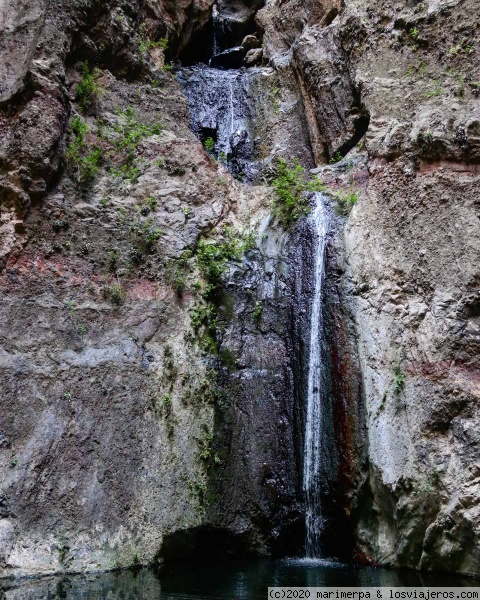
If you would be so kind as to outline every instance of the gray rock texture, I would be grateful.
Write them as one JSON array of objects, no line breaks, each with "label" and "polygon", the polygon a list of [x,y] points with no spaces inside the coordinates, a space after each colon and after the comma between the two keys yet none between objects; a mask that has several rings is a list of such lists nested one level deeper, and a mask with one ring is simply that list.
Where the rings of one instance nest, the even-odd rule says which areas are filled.
[{"label": "gray rock texture", "polygon": [[478,256],[480,228],[477,197],[479,170],[478,161],[478,2],[375,3],[346,1],[339,13],[329,3],[320,3],[316,17],[305,2],[303,23],[293,35],[292,24],[303,14],[295,2],[283,4],[280,16],[272,2],[258,16],[266,30],[265,47],[275,62],[293,45],[292,64],[299,77],[313,139],[321,142],[325,160],[347,151],[369,127],[361,147],[368,154],[366,169],[353,166],[348,179],[324,173],[330,184],[357,190],[359,199],[348,220],[344,236],[346,252],[344,294],[353,311],[365,392],[368,439],[368,475],[358,501],[359,520],[357,534],[359,558],[386,564],[478,574],[479,533],[477,464],[480,456],[476,439],[479,365],[478,360]]}]

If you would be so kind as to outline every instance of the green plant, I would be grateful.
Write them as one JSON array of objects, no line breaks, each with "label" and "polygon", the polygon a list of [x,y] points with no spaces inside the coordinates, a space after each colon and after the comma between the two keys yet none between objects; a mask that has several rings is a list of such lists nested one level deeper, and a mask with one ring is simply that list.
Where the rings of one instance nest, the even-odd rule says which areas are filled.
[{"label": "green plant", "polygon": [[257,301],[253,312],[253,318],[256,323],[258,323],[260,319],[263,312],[263,305],[262,301]]},{"label": "green plant", "polygon": [[82,65],[81,74],[82,72],[82,77],[78,85],[77,84],[76,95],[77,99],[81,107],[84,111],[88,110],[93,105],[94,105],[100,93],[101,89],[96,82],[96,73],[90,71],[88,63],[87,61]]},{"label": "green plant", "polygon": [[113,304],[120,305],[125,301],[126,293],[121,284],[114,282],[110,283],[105,283],[103,290],[103,295],[105,299],[110,300]]},{"label": "green plant", "polygon": [[66,305],[67,310],[72,317],[75,312],[75,310],[73,301],[69,300],[65,302],[65,307]]},{"label": "green plant", "polygon": [[222,232],[222,240],[208,241],[203,238],[200,240],[197,248],[197,261],[201,272],[209,284],[215,288],[221,285],[223,274],[227,271],[229,261],[239,260],[244,252],[245,246],[245,241],[238,237],[238,232],[231,228],[225,227]]},{"label": "green plant", "polygon": [[145,201],[144,205],[141,207],[140,211],[142,215],[146,216],[150,212],[155,212],[157,209],[157,202],[153,196],[149,196]]},{"label": "green plant", "polygon": [[140,170],[137,158],[138,148],[141,142],[145,139],[153,135],[157,135],[162,132],[163,127],[159,122],[152,125],[147,125],[139,121],[134,109],[130,106],[123,111],[117,110],[117,121],[111,126],[102,126],[101,133],[99,129],[99,135],[110,145],[111,149],[107,154],[110,159],[114,164],[109,167],[109,171],[112,176],[134,181],[140,176]]},{"label": "green plant", "polygon": [[120,256],[118,252],[119,251],[113,250],[108,252],[108,267],[110,271],[114,273],[117,269]]},{"label": "green plant", "polygon": [[172,409],[172,399],[170,395],[168,394],[164,394],[160,399],[160,407],[162,412],[166,417],[170,416]]},{"label": "green plant", "polygon": [[434,81],[434,85],[433,89],[432,89],[426,93],[426,97],[429,98],[441,96],[443,94],[443,90],[441,86],[441,84],[439,80]]},{"label": "green plant", "polygon": [[424,131],[423,130],[418,133],[417,138],[417,142],[421,144],[430,145],[433,143],[433,135],[431,131],[430,130]]},{"label": "green plant", "polygon": [[275,191],[275,196],[273,201],[272,210],[274,214],[279,220],[283,227],[287,229],[291,227],[300,217],[308,213],[310,209],[307,197],[305,192],[312,191],[323,191],[324,187],[320,179],[316,178],[306,182],[305,170],[295,158],[290,166],[284,159],[279,159],[277,167],[277,176],[272,182],[272,186]]},{"label": "green plant", "polygon": [[410,30],[410,34],[412,38],[412,39],[416,40],[418,38],[419,34],[420,33],[418,28],[416,27],[415,27]]},{"label": "green plant", "polygon": [[134,243],[134,249],[141,254],[152,254],[162,234],[161,229],[153,227],[153,219],[148,219],[144,222],[137,221],[136,219],[130,228],[130,234],[131,238]]},{"label": "green plant", "polygon": [[18,459],[17,458],[13,458],[10,462],[9,467],[12,469],[16,467],[18,463]]},{"label": "green plant", "polygon": [[201,327],[205,325],[208,331],[214,331],[216,327],[216,310],[214,306],[210,304],[199,306],[191,310],[190,314],[191,318],[191,325],[195,332],[199,331]]},{"label": "green plant", "polygon": [[132,564],[134,567],[138,567],[141,563],[140,557],[138,551],[135,551],[135,552],[132,558]]},{"label": "green plant", "polygon": [[200,458],[204,461],[209,461],[212,455],[212,450],[213,434],[207,431],[204,437],[201,441],[201,447]]},{"label": "green plant", "polygon": [[185,276],[183,272],[178,269],[177,269],[174,274],[173,280],[174,286],[177,296],[182,297],[184,293],[186,285]]},{"label": "green plant", "polygon": [[404,390],[406,377],[398,364],[393,370],[393,384],[394,392],[397,394],[401,393]]},{"label": "green plant", "polygon": [[90,182],[96,177],[99,172],[102,159],[102,151],[96,146],[87,142],[86,136],[89,132],[89,128],[83,121],[79,115],[74,115],[71,120],[70,125],[70,136],[72,140],[68,146],[66,156],[69,172],[77,183],[86,184]]},{"label": "green plant", "polygon": [[205,506],[207,502],[207,486],[206,482],[204,480],[200,481],[196,481],[193,486],[201,506]]},{"label": "green plant", "polygon": [[344,158],[341,152],[340,151],[336,151],[330,159],[329,162],[329,164],[335,164],[339,162]]},{"label": "green plant", "polygon": [[205,140],[204,145],[204,146],[207,152],[211,153],[214,151],[215,147],[215,140],[211,137],[209,137]]},{"label": "green plant", "polygon": [[343,216],[347,216],[350,212],[358,200],[358,195],[355,190],[351,189],[350,191],[346,191],[342,190],[337,192],[332,193],[332,197],[336,200],[337,204],[337,212]]},{"label": "green plant", "polygon": [[450,47],[449,54],[452,56],[457,56],[460,51],[461,53],[462,47],[462,43],[458,43],[457,45],[451,48]]},{"label": "green plant", "polygon": [[168,50],[168,38],[161,38],[155,42],[150,39],[147,35],[147,23],[142,23],[139,30],[139,43],[138,47],[140,55],[146,54],[150,50],[154,48],[159,48],[163,50]]}]

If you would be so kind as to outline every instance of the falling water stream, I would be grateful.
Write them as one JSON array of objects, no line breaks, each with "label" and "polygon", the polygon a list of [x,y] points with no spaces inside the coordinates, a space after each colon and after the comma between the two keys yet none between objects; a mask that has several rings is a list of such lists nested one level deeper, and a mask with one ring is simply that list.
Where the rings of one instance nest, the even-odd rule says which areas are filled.
[{"label": "falling water stream", "polygon": [[[254,182],[261,166],[256,157],[256,141],[255,134],[258,116],[268,104],[268,91],[262,98],[263,84],[271,74],[271,69],[260,67],[246,69],[216,68],[210,59],[210,65],[198,64],[180,69],[176,75],[189,103],[192,130],[218,160],[226,165],[234,176],[248,182]],[[331,222],[331,215],[326,197],[319,192],[315,196],[315,208],[310,218],[316,235],[316,253],[314,259],[314,292],[310,328],[307,404],[304,454],[303,483],[306,508],[306,558],[321,558],[320,538],[323,525],[322,506],[322,476],[327,466],[328,458],[323,439],[325,433],[323,403],[325,390],[324,341],[322,317],[326,244]],[[212,16],[214,36],[212,48],[215,54],[226,49],[220,47],[217,34],[222,32],[223,20],[215,3]]]},{"label": "falling water stream", "polygon": [[311,217],[317,237],[314,276],[315,287],[311,314],[307,403],[307,409],[305,435],[303,484],[304,488],[306,507],[306,557],[311,558],[317,558],[321,557],[320,536],[323,522],[322,509],[321,477],[322,471],[322,442],[324,433],[322,407],[325,387],[325,366],[323,356],[324,337],[323,332],[323,305],[325,262],[327,239],[331,223],[331,217],[325,196],[320,193],[316,193],[316,206]]},{"label": "falling water stream", "polygon": [[254,160],[255,148],[255,140],[254,136],[256,103],[259,99],[262,79],[271,70],[262,68],[240,69],[219,69],[201,64],[179,70],[177,77],[189,102],[191,119],[191,129],[203,143],[210,137],[215,145],[212,152],[218,161],[227,165],[233,175],[247,181],[253,181],[260,165]]}]

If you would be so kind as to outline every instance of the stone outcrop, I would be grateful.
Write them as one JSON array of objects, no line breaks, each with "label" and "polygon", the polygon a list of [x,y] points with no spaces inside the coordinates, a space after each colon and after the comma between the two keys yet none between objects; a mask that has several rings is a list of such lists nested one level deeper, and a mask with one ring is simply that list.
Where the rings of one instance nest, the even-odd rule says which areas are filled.
[{"label": "stone outcrop", "polygon": [[325,160],[348,150],[369,127],[361,147],[368,154],[367,171],[353,166],[348,186],[333,176],[331,185],[357,189],[359,198],[345,229],[346,265],[343,277],[345,297],[353,312],[363,374],[368,438],[368,475],[358,499],[359,520],[357,534],[359,556],[377,563],[478,574],[479,537],[477,464],[479,457],[476,437],[479,369],[478,358],[478,255],[480,227],[476,194],[479,174],[478,130],[478,2],[425,2],[402,6],[387,2],[348,2],[326,27],[325,15],[334,8],[325,3],[316,19],[307,17],[292,40],[292,24],[300,13],[295,1],[282,5],[283,23],[272,4],[260,18],[266,30],[267,48],[273,61],[292,44],[291,62],[300,80],[313,140],[319,140]]}]

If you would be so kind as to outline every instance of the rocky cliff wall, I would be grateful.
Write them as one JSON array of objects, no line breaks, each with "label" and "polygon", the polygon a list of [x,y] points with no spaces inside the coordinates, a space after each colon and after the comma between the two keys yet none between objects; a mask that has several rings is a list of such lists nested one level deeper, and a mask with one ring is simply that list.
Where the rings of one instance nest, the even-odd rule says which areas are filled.
[{"label": "rocky cliff wall", "polygon": [[479,114],[478,2],[438,2],[378,3],[359,0],[336,5],[321,2],[316,16],[304,5],[302,10],[295,2],[269,3],[259,18],[266,30],[267,48],[273,61],[290,52],[292,66],[299,78],[313,139],[320,141],[324,160],[340,158],[366,132],[360,149],[368,155],[366,168],[357,168],[347,155],[337,170],[351,169],[350,184],[342,176],[325,174],[331,185],[357,190],[359,199],[348,220],[344,235],[347,253],[344,294],[353,309],[364,382],[368,439],[369,474],[358,506],[361,516],[357,532],[360,554],[378,563],[478,574],[478,450],[476,409],[479,397],[478,331],[478,255],[480,226],[478,210],[479,160]]}]

